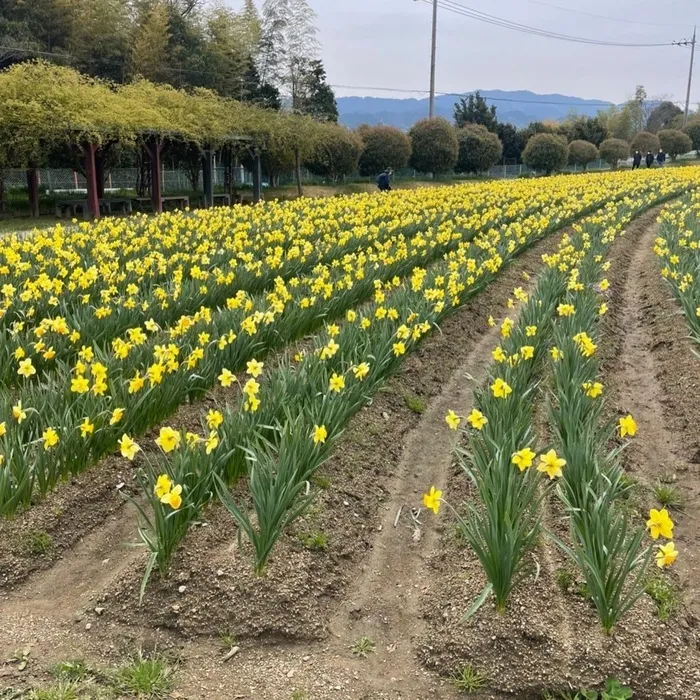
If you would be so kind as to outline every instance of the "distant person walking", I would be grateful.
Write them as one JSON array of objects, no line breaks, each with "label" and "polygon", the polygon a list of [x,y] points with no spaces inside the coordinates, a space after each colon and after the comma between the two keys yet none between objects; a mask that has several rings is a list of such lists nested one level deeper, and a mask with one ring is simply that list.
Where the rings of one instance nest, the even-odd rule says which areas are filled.
[{"label": "distant person walking", "polygon": [[387,192],[392,190],[391,185],[391,179],[392,171],[388,168],[378,176],[377,183],[378,189],[382,192]]},{"label": "distant person walking", "polygon": [[639,168],[641,164],[642,159],[642,155],[640,151],[636,150],[633,156],[633,161],[632,168],[633,170]]},{"label": "distant person walking", "polygon": [[662,167],[665,163],[666,159],[666,155],[664,151],[660,149],[657,155],[656,159],[659,166]]},{"label": "distant person walking", "polygon": [[649,168],[653,165],[654,161],[654,157],[650,150],[648,152],[645,159],[647,168]]}]

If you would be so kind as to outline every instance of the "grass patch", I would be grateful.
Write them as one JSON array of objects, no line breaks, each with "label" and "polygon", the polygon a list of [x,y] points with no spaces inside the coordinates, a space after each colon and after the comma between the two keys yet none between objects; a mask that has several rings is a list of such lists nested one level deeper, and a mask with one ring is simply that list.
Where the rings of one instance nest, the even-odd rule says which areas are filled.
[{"label": "grass patch", "polygon": [[19,539],[18,546],[21,553],[28,556],[39,556],[46,555],[51,549],[53,545],[52,537],[46,532],[42,530],[29,530],[21,535]]},{"label": "grass patch", "polygon": [[116,688],[124,694],[141,698],[163,698],[172,690],[172,669],[163,658],[155,657],[147,660],[139,652],[130,662],[116,671],[114,678]]},{"label": "grass patch", "polygon": [[51,667],[51,674],[58,680],[79,682],[95,675],[86,663],[77,659],[76,661],[70,661],[60,662]]},{"label": "grass patch", "polygon": [[236,644],[235,635],[228,631],[218,633],[222,651],[229,652]]},{"label": "grass patch", "polygon": [[654,497],[662,507],[680,510],[683,506],[683,497],[678,487],[675,484],[661,483],[654,488]]},{"label": "grass patch", "polygon": [[328,547],[328,538],[326,534],[322,532],[314,532],[312,533],[301,533],[298,535],[298,539],[305,548],[312,551],[326,551]]},{"label": "grass patch", "polygon": [[410,393],[406,393],[403,397],[406,405],[410,410],[417,414],[422,414],[426,409],[426,404],[425,400],[418,396]]},{"label": "grass patch", "polygon": [[362,658],[367,658],[367,656],[375,651],[375,643],[371,638],[364,636],[356,641],[350,648],[353,655]]},{"label": "grass patch", "polygon": [[483,688],[487,682],[487,677],[474,669],[471,665],[465,665],[458,670],[452,677],[452,682],[455,687],[462,692],[471,693],[475,692]]},{"label": "grass patch", "polygon": [[62,681],[57,684],[44,689],[31,690],[28,696],[28,700],[78,700],[81,698],[79,684],[73,681]]},{"label": "grass patch", "polygon": [[555,580],[558,586],[563,593],[568,593],[571,589],[575,582],[575,574],[569,567],[558,567],[555,572]]},{"label": "grass patch", "polygon": [[665,621],[672,617],[680,606],[682,599],[681,594],[677,587],[665,578],[660,576],[654,576],[648,580],[645,586],[645,591],[652,599],[656,605],[658,616],[660,620]]},{"label": "grass patch", "polygon": [[311,482],[316,486],[321,489],[326,490],[330,487],[331,483],[330,479],[324,476],[318,474],[314,474],[311,478]]}]

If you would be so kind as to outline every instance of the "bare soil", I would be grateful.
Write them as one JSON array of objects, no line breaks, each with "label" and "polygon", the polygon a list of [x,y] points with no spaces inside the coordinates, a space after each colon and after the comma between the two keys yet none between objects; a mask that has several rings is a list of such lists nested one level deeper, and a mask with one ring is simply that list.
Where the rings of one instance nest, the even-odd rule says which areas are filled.
[{"label": "bare soil", "polygon": [[610,392],[619,415],[632,413],[640,430],[626,453],[625,468],[642,486],[649,507],[660,507],[653,490],[660,485],[676,487],[682,503],[672,514],[675,523],[674,538],[681,555],[672,570],[684,594],[685,608],[680,616],[681,625],[693,629],[699,636],[700,610],[700,471],[700,404],[700,358],[694,354],[685,321],[669,288],[660,275],[660,267],[652,250],[658,227],[652,224],[643,232],[638,244],[615,262],[620,271],[619,282],[613,289],[614,312],[609,320],[612,336],[616,338],[619,351],[605,370],[610,379]]},{"label": "bare soil", "polygon": [[[543,541],[534,553],[532,572],[522,583],[504,616],[498,615],[492,606],[486,605],[468,622],[459,622],[486,583],[474,553],[459,542],[449,517],[446,532],[431,562],[435,583],[423,602],[423,610],[428,619],[428,633],[422,641],[421,653],[426,665],[444,674],[466,664],[489,678],[489,688],[524,699],[541,697],[545,688],[563,691],[580,687],[599,687],[608,676],[631,684],[637,698],[690,700],[700,696],[700,660],[695,617],[691,614],[664,623],[658,620],[654,603],[645,595],[619,625],[611,638],[602,634],[592,606],[577,592],[577,580],[564,592],[557,584],[557,572],[566,567],[565,559],[549,540]],[[633,222],[611,252],[613,263],[608,277],[613,286],[611,319],[606,322],[609,361],[604,382],[626,387],[623,410],[633,412],[641,427],[634,449],[639,469],[659,470],[657,457],[664,427],[642,439],[646,427],[659,420],[658,407],[665,400],[656,383],[655,360],[634,330],[637,325],[642,336],[650,317],[640,318],[634,326],[629,315],[639,288],[659,276],[651,251],[658,208]],[[470,499],[464,476],[454,467],[446,490],[453,504]],[[547,525],[559,534],[566,531],[562,522],[557,522],[558,505],[552,501]],[[637,375],[635,386],[629,376],[623,376],[622,364]],[[656,312],[658,301],[651,302],[652,316],[668,319]],[[678,525],[679,542],[684,520],[681,516]],[[676,353],[663,353],[673,364]],[[690,387],[695,380],[685,380],[681,385]],[[672,443],[681,437],[670,432]],[[688,575],[693,567],[693,558],[688,563]],[[689,364],[680,371],[691,373]],[[698,539],[692,545],[697,553]]]}]

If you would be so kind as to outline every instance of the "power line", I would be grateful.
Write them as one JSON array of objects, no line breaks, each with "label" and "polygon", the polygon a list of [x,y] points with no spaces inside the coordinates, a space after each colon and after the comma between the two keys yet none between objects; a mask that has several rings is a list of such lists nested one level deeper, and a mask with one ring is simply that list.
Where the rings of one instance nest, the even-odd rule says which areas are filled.
[{"label": "power line", "polygon": [[632,24],[655,27],[671,27],[678,28],[687,26],[680,24],[670,24],[655,22],[648,22],[640,20],[627,19],[598,14],[572,8],[565,7],[540,0],[528,0],[528,2],[538,5],[554,9],[561,11],[603,20],[612,21],[628,24]]},{"label": "power line", "polygon": [[[522,24],[482,12],[450,0],[438,0],[439,6],[447,11],[495,26],[513,30],[532,35],[576,43],[580,43],[600,46],[633,48],[671,46],[674,42],[640,43],[631,43],[607,41],[573,36],[541,29],[527,25]],[[426,3],[432,4],[432,0],[421,0]]]}]

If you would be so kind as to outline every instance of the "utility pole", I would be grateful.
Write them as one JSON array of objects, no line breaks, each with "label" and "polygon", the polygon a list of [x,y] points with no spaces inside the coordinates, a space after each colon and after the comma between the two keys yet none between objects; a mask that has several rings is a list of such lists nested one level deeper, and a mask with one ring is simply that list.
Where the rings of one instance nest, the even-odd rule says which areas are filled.
[{"label": "utility pole", "polygon": [[[438,0],[433,0],[432,31],[431,62],[430,89],[429,112],[429,117],[433,119],[435,108],[435,88],[436,66],[437,32]],[[692,61],[691,63],[691,70],[692,68]],[[686,109],[686,116],[687,114],[687,107]]]},{"label": "utility pole", "polygon": [[691,53],[687,91],[683,126],[687,126],[689,111],[691,90],[693,71],[694,57],[696,42],[696,26],[694,29],[693,38],[691,44]]}]

